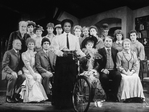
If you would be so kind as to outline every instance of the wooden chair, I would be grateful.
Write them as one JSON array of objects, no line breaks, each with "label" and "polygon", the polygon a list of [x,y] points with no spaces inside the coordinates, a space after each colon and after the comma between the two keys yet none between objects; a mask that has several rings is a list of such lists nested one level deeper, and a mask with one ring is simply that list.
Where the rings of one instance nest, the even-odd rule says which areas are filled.
[{"label": "wooden chair", "polygon": [[145,91],[149,93],[149,71],[148,64],[147,60],[144,60],[140,62],[140,70],[139,75],[142,82],[142,83],[144,90]]},{"label": "wooden chair", "polygon": [[142,82],[143,80],[143,78],[148,76],[149,71],[148,68],[148,64],[147,60],[143,60],[141,61],[140,62],[140,67],[139,76],[141,80]]}]

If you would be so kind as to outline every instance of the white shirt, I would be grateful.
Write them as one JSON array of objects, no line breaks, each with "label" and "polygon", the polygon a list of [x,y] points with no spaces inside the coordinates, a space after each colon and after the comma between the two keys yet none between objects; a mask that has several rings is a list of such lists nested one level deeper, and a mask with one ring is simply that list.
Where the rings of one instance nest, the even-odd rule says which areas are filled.
[{"label": "white shirt", "polygon": [[58,56],[63,56],[63,54],[62,50],[66,50],[66,48],[68,51],[72,51],[76,50],[78,55],[85,56],[85,54],[81,51],[79,43],[78,37],[75,37],[77,36],[70,34],[72,33],[68,33],[69,47],[69,48],[68,50],[67,47],[67,33],[64,32],[64,33],[60,35],[55,38],[53,43],[54,49],[55,54]]}]

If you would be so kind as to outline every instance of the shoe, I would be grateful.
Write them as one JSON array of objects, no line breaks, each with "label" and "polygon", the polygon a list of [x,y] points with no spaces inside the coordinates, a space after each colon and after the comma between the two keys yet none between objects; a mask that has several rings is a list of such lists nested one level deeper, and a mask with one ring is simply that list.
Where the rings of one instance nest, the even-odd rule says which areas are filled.
[{"label": "shoe", "polygon": [[53,108],[59,110],[63,109],[62,106],[53,105]]},{"label": "shoe", "polygon": [[23,99],[19,98],[14,98],[16,102],[23,102]]},{"label": "shoe", "polygon": [[9,103],[15,103],[16,101],[12,98],[9,96],[6,97],[6,102]]},{"label": "shoe", "polygon": [[113,95],[113,97],[112,101],[115,102],[119,102],[119,101],[116,95]]},{"label": "shoe", "polygon": [[23,99],[20,98],[20,95],[15,93],[14,96],[13,96],[15,101],[18,102],[23,102]]},{"label": "shoe", "polygon": [[48,94],[47,97],[48,97],[48,101],[52,101],[52,95]]},{"label": "shoe", "polygon": [[132,101],[132,99],[130,98],[123,101],[125,103],[131,103]]},{"label": "shoe", "polygon": [[135,103],[143,103],[143,99],[138,97],[134,98],[132,98],[132,102]]}]

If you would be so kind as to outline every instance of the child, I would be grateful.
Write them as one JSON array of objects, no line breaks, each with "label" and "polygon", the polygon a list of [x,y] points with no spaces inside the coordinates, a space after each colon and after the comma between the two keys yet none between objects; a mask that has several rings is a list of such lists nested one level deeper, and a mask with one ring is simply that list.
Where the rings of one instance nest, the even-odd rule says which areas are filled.
[{"label": "child", "polygon": [[86,43],[85,47],[87,47],[82,49],[82,50],[86,55],[90,57],[91,58],[87,59],[80,63],[81,65],[81,69],[83,73],[80,74],[83,75],[89,78],[89,81],[94,89],[94,93],[95,91],[93,101],[97,102],[96,101],[104,100],[105,98],[105,93],[102,87],[101,86],[99,78],[99,73],[97,71],[99,66],[99,62],[101,58],[102,58],[100,54],[98,54],[96,49],[94,47],[93,49],[94,43],[95,42],[89,39]]}]

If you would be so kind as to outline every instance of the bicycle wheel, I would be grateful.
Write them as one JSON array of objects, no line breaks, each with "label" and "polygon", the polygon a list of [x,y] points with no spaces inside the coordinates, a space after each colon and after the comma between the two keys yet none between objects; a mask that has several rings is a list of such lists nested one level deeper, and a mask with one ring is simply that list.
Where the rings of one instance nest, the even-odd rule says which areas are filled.
[{"label": "bicycle wheel", "polygon": [[87,78],[88,77],[83,76],[79,76],[74,85],[73,93],[72,96],[73,106],[75,111],[78,112],[87,112],[88,109],[90,104],[91,98],[91,86]]}]

